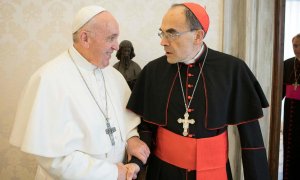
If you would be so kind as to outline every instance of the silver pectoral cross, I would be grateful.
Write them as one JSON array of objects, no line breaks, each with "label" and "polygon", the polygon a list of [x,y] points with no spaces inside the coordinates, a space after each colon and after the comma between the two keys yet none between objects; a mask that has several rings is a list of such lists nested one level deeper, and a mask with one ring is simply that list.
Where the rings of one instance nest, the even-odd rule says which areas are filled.
[{"label": "silver pectoral cross", "polygon": [[294,86],[294,90],[296,91],[298,86],[300,85],[296,82],[292,85]]},{"label": "silver pectoral cross", "polygon": [[110,123],[108,122],[108,118],[106,122],[107,129],[105,131],[108,136],[109,134],[110,141],[111,139],[111,143],[114,147],[115,144],[115,141],[113,135],[114,132],[116,132],[116,128],[115,127],[111,127]]},{"label": "silver pectoral cross", "polygon": [[193,119],[188,119],[189,115],[187,112],[184,114],[184,119],[179,118],[177,121],[179,122],[177,123],[182,123],[183,125],[183,130],[184,128],[183,135],[183,136],[187,136],[188,134],[187,130],[189,129],[189,124],[194,124],[195,122],[195,120]]}]

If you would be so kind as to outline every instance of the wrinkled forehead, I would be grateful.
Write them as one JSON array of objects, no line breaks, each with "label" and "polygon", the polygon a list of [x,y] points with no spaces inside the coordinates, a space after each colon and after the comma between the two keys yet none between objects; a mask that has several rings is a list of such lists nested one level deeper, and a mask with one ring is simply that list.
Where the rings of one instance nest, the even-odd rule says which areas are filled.
[{"label": "wrinkled forehead", "polygon": [[110,27],[110,26],[114,27],[118,27],[118,23],[114,17],[113,17],[111,13],[107,12],[103,12],[98,14],[90,21],[90,25],[91,24],[99,28],[99,27],[104,28]]},{"label": "wrinkled forehead", "polygon": [[97,15],[86,25],[88,30],[95,32],[98,36],[98,37],[102,37],[104,39],[111,38],[112,36],[117,37],[119,36],[119,27],[118,23],[114,17],[108,12],[104,12]]},{"label": "wrinkled forehead", "polygon": [[163,31],[167,31],[170,29],[181,30],[185,30],[188,26],[188,25],[185,14],[185,7],[183,6],[178,6],[174,7],[171,7],[164,16],[162,20],[161,27],[159,28]]}]

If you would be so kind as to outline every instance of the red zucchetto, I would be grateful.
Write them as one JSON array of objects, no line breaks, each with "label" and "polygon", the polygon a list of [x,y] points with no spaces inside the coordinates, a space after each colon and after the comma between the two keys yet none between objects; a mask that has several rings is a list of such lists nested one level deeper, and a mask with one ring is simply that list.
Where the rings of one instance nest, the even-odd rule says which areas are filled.
[{"label": "red zucchetto", "polygon": [[198,4],[194,3],[183,3],[184,7],[185,6],[192,11],[192,12],[196,17],[199,21],[201,25],[202,26],[205,33],[206,34],[208,30],[209,26],[209,17],[205,9],[205,8]]}]

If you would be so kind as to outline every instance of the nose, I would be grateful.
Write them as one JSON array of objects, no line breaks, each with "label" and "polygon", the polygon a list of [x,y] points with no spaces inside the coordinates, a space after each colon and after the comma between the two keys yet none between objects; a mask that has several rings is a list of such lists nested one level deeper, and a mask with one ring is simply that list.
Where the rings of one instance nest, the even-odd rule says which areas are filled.
[{"label": "nose", "polygon": [[166,39],[168,38],[162,37],[160,43],[161,46],[168,46],[169,45],[169,41]]},{"label": "nose", "polygon": [[113,50],[117,51],[119,48],[119,44],[117,40],[113,45],[112,48]]}]

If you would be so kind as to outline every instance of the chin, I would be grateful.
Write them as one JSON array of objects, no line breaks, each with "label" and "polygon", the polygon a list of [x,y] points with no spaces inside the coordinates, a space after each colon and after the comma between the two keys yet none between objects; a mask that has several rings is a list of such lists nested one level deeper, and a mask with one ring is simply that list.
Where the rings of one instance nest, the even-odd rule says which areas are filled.
[{"label": "chin", "polygon": [[109,60],[104,60],[106,61],[102,61],[100,65],[100,68],[104,68],[108,66],[109,64]]},{"label": "chin", "polygon": [[102,64],[103,68],[107,67],[109,64],[109,62],[105,63]]},{"label": "chin", "polygon": [[174,64],[178,62],[176,59],[168,58],[167,56],[167,60],[169,64]]}]

